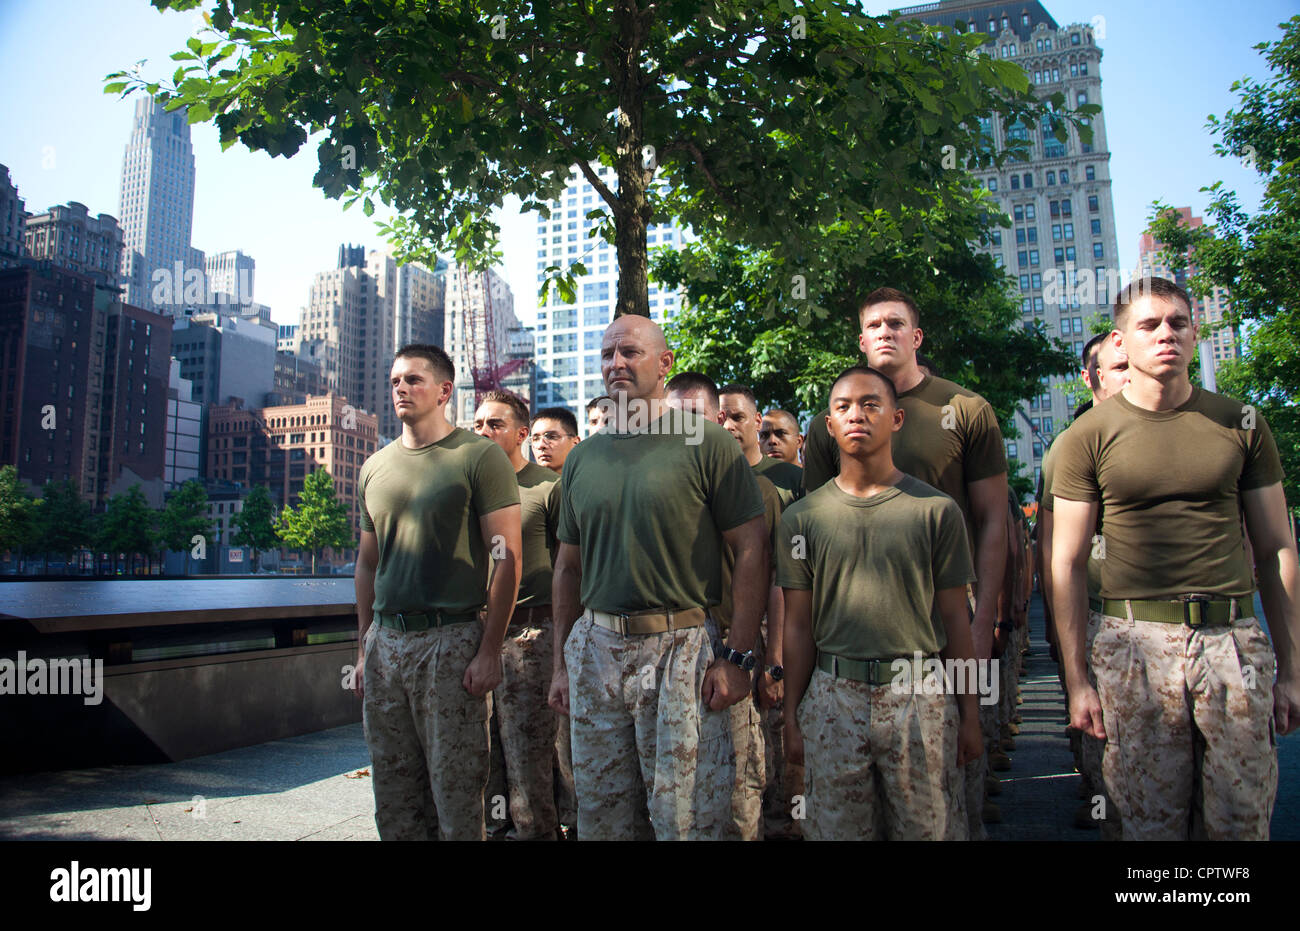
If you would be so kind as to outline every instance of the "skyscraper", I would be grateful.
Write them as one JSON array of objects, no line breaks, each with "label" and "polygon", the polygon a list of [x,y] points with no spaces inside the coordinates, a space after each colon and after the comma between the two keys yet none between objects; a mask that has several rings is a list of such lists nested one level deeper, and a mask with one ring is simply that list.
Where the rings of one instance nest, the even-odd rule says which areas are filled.
[{"label": "skyscraper", "polygon": [[[536,278],[540,288],[547,266],[566,266],[581,260],[589,274],[578,279],[574,303],[556,303],[558,296],[553,290],[550,304],[539,308],[535,335],[537,359],[537,406],[568,406],[582,422],[585,418],[583,408],[587,400],[604,393],[599,354],[602,332],[611,321],[617,295],[618,267],[614,247],[602,239],[588,236],[595,223],[585,215],[603,204],[588,180],[574,167],[563,195],[550,204],[550,219],[538,217]],[[649,289],[649,310],[651,318],[662,323],[673,318],[681,306],[678,295],[672,290],[658,288],[652,280]],[[684,233],[671,223],[652,225],[647,230],[647,247],[680,246]],[[611,167],[591,165],[606,185],[617,189],[617,176]]]},{"label": "skyscraper", "polygon": [[123,158],[119,215],[124,239],[122,271],[125,287],[125,303],[173,316],[183,316],[185,303],[204,304],[207,293],[203,253],[191,247],[195,173],[195,165],[189,127],[183,110],[168,112],[150,97],[137,100],[132,133]]},{"label": "skyscraper", "polygon": [[[981,122],[989,142],[999,148],[1015,138],[1029,144],[1029,159],[974,173],[1014,223],[1011,230],[994,230],[982,248],[1017,279],[1024,328],[1042,327],[1080,353],[1089,336],[1087,321],[1094,313],[1109,316],[1109,305],[1121,277],[1109,169],[1110,154],[1103,113],[1091,118],[1092,140],[1085,143],[1072,128],[1066,143],[1056,140],[1046,119],[1036,126],[1004,125],[1000,117]],[[956,31],[982,33],[985,51],[998,58],[1014,61],[1023,68],[1040,97],[1062,93],[1070,110],[1084,104],[1101,104],[1100,50],[1093,24],[1058,25],[1040,2],[992,3],[982,0],[944,0],[898,10],[896,16]],[[1073,409],[1063,387],[1078,380],[1074,374],[1044,381],[1041,393],[1020,405],[1016,419],[1021,438],[1007,441],[1008,454],[1026,465],[1036,481],[1043,453],[1053,436],[1067,425]]]},{"label": "skyscraper", "polygon": [[476,403],[473,370],[476,366],[496,368],[508,363],[511,346],[511,331],[521,326],[514,312],[514,296],[509,284],[494,270],[478,273],[457,267],[450,271],[446,289],[445,334],[442,345],[452,359],[456,374],[454,395],[449,417],[458,427],[472,426]]},{"label": "skyscraper", "polygon": [[[1160,256],[1164,248],[1149,232],[1143,232],[1139,239],[1139,271],[1144,276],[1157,276],[1172,279],[1181,287],[1186,288],[1188,278],[1197,272],[1197,267],[1190,263],[1183,271],[1173,272]],[[1198,327],[1218,324],[1230,307],[1230,298],[1226,289],[1216,286],[1212,292],[1201,299],[1193,295],[1193,318]],[[1203,329],[1198,334],[1199,338],[1210,342],[1210,356],[1216,368],[1221,361],[1238,357],[1240,353],[1232,327],[1222,327],[1210,333]],[[1197,228],[1204,225],[1203,218],[1193,215],[1189,207],[1176,208],[1183,226]]]},{"label": "skyscraper", "polygon": [[341,396],[358,409],[378,414],[380,434],[389,438],[401,431],[388,396],[387,378],[397,346],[405,342],[442,342],[444,285],[437,274],[413,263],[399,267],[391,254],[345,245],[340,247],[338,267],[315,275],[307,308],[302,309],[294,353],[319,365],[327,389]]},{"label": "skyscraper", "polygon": [[205,257],[205,272],[213,302],[219,304],[247,305],[253,303],[254,293],[255,259],[239,250],[229,250]]}]

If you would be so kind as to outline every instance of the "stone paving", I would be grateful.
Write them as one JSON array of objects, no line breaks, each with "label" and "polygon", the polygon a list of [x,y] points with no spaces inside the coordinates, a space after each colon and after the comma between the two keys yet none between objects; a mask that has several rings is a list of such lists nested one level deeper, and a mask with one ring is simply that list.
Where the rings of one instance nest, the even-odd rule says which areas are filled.
[{"label": "stone paving", "polygon": [[[0,839],[69,840],[377,840],[367,752],[360,723],[172,764],[120,766],[0,778]],[[1003,823],[988,826],[992,840],[1092,841],[1100,832],[1074,827],[1078,783],[1065,734],[1066,715],[1063,698],[1045,642],[1041,601],[1035,596],[1031,614],[1031,649],[1022,683],[1021,729],[1010,770],[999,774],[1004,791],[995,800],[1002,810]],[[1300,732],[1279,740],[1280,786],[1272,824],[1273,840],[1300,840]]]}]

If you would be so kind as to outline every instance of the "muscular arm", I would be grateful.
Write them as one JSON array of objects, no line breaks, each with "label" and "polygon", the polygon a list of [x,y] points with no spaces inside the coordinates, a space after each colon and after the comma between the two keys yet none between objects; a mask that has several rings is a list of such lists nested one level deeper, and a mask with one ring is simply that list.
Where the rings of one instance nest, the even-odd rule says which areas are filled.
[{"label": "muscular arm", "polygon": [[786,697],[784,708],[785,734],[787,757],[793,763],[803,763],[803,744],[796,717],[797,709],[807,689],[812,674],[816,650],[811,630],[811,606],[812,594],[810,590],[783,588],[785,614],[783,645],[784,649]]},{"label": "muscular arm", "polygon": [[573,623],[581,615],[580,586],[582,574],[580,548],[575,544],[559,543],[553,571],[552,587],[553,659],[552,683],[547,701],[552,709],[564,714],[569,714],[569,688],[564,656],[564,646]]},{"label": "muscular arm", "polygon": [[[770,553],[766,522],[763,515],[759,515],[723,533],[724,543],[734,552],[735,560],[732,581],[733,618],[726,642],[730,648],[744,652],[753,650],[759,635],[760,621],[765,604],[770,568]],[[751,684],[750,675],[733,663],[715,660],[705,677],[702,698],[712,711],[722,710],[748,696]]]},{"label": "muscular arm", "polygon": [[1269,486],[1249,490],[1242,493],[1247,528],[1256,563],[1261,600],[1277,659],[1278,676],[1274,689],[1275,720],[1278,734],[1284,735],[1300,726],[1300,569],[1297,562],[1297,550],[1290,533],[1285,496],[1280,482]]},{"label": "muscular arm", "polygon": [[358,699],[364,696],[364,659],[366,634],[373,621],[374,582],[378,559],[377,537],[375,533],[362,531],[355,566],[354,585],[358,626],[357,651],[353,690]]},{"label": "muscular arm", "polygon": [[480,516],[479,520],[482,537],[491,552],[504,554],[499,558],[494,558],[487,596],[487,610],[482,639],[478,651],[465,673],[464,686],[472,694],[480,697],[497,686],[501,678],[501,650],[506,630],[516,602],[522,570],[521,508],[517,503]]},{"label": "muscular arm", "polygon": [[[940,654],[942,658],[963,661],[974,658],[965,587],[942,589],[935,593],[935,599],[947,636],[947,644]],[[957,765],[961,766],[970,760],[977,759],[983,752],[983,740],[978,717],[978,695],[974,690],[957,696],[960,719]]]},{"label": "muscular arm", "polygon": [[967,484],[967,492],[972,512],[975,536],[973,544],[977,577],[975,592],[976,605],[972,633],[976,658],[984,659],[991,658],[994,628],[997,615],[997,599],[1002,586],[1007,555],[1007,475],[1004,473]]},{"label": "muscular arm", "polygon": [[1072,501],[1058,496],[1054,500],[1055,527],[1051,550],[1052,604],[1060,654],[1069,697],[1071,726],[1100,739],[1106,739],[1097,693],[1087,679],[1086,633],[1087,621],[1087,562],[1099,507],[1097,502]]}]

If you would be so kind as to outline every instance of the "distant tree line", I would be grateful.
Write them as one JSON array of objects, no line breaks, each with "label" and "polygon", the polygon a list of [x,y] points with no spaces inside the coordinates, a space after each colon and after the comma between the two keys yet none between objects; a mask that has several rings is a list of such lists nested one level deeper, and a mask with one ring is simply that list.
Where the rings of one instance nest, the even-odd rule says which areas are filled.
[{"label": "distant tree line", "polygon": [[[84,549],[96,553],[92,573],[101,573],[99,554],[109,554],[109,574],[133,574],[141,562],[146,573],[151,573],[156,557],[161,570],[165,552],[185,552],[185,574],[189,574],[194,559],[205,559],[208,547],[215,544],[206,491],[198,481],[188,481],[168,494],[162,509],[150,508],[138,484],[109,498],[102,513],[94,513],[72,480],[46,482],[38,499],[31,496],[18,478],[16,466],[0,466],[0,552],[11,551],[21,569],[32,560],[39,560],[47,573],[51,559],[62,562],[67,572]],[[336,499],[332,478],[325,470],[318,470],[306,476],[298,507],[285,507],[277,513],[267,488],[255,485],[244,500],[243,509],[232,518],[231,545],[249,548],[251,554],[250,569],[256,572],[261,552],[283,546],[310,553],[312,573],[324,548],[347,549],[356,545],[345,507]]]}]

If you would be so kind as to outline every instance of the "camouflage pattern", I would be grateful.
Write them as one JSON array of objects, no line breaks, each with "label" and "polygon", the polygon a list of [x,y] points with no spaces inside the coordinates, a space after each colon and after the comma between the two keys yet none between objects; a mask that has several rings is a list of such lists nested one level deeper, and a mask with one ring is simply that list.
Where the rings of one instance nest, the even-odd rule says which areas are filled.
[{"label": "camouflage pattern", "polygon": [[378,833],[383,840],[484,840],[484,791],[488,777],[490,696],[474,697],[463,688],[463,677],[480,644],[483,630],[478,623],[469,622],[407,634],[373,624],[367,632],[364,665],[363,727],[370,754]]},{"label": "camouflage pattern", "polygon": [[490,840],[504,840],[510,833],[513,827],[508,808],[509,791],[506,779],[506,768],[504,755],[501,745],[499,722],[499,703],[494,699],[490,719],[490,740],[489,775],[485,793],[485,818],[487,834]]},{"label": "camouflage pattern", "polygon": [[556,743],[558,728],[557,714],[546,705],[552,672],[553,635],[550,617],[536,619],[537,626],[511,625],[503,644],[503,678],[493,694],[509,802],[509,817],[513,826],[507,836],[513,840],[554,839],[559,824],[555,801]]},{"label": "camouflage pattern", "polygon": [[717,629],[712,625],[655,634],[627,636],[602,628],[586,616],[576,621],[564,648],[570,688],[570,716],[573,769],[578,805],[578,836],[584,840],[721,839],[730,823],[735,764],[729,711],[709,711],[700,700],[705,672],[714,655],[712,643]]},{"label": "camouflage pattern", "polygon": [[[1072,730],[1071,735],[1077,735],[1077,765],[1080,773],[1084,775],[1092,790],[1091,796],[1084,800],[1091,813],[1100,810],[1104,815],[1099,824],[1102,840],[1121,840],[1121,820],[1118,809],[1106,788],[1102,763],[1105,743],[1088,734]],[[1090,657],[1093,643],[1102,622],[1102,614],[1090,610],[1088,625],[1086,629],[1086,648]],[[1096,689],[1098,683],[1090,662],[1087,671],[1090,684]]]},{"label": "camouflage pattern", "polygon": [[732,796],[731,819],[723,838],[730,840],[752,841],[760,839],[762,822],[762,802],[765,774],[765,751],[761,718],[752,696],[729,707],[732,740],[735,751],[735,779]]},{"label": "camouflage pattern", "polygon": [[759,711],[763,734],[765,757],[765,781],[762,801],[763,813],[763,835],[765,839],[794,839],[801,836],[799,821],[792,817],[792,798],[804,794],[804,766],[790,763],[785,759],[784,717],[783,704]]},{"label": "camouflage pattern", "polygon": [[959,714],[953,694],[919,695],[834,677],[817,668],[796,714],[805,750],[806,814],[802,832],[808,840],[965,840],[969,836],[960,772],[956,766]]},{"label": "camouflage pattern", "polygon": [[988,772],[989,753],[998,749],[997,711],[995,705],[979,703],[979,720],[984,739],[985,751],[978,759],[968,762],[963,769],[964,785],[962,789],[964,796],[963,806],[968,820],[969,837],[973,840],[987,840],[988,836],[983,821],[983,810],[985,802],[985,778]]},{"label": "camouflage pattern", "polygon": [[1103,615],[1090,650],[1107,736],[1102,763],[1105,785],[1119,811],[1123,840],[1266,840],[1279,776],[1272,713],[1275,660],[1270,641],[1254,618],[1237,618],[1231,626],[1199,628]]},{"label": "camouflage pattern", "polygon": [[555,744],[556,760],[555,797],[558,818],[561,825],[569,829],[576,829],[577,819],[577,804],[574,783],[571,746],[570,721],[568,715],[558,715],[558,731]]}]

